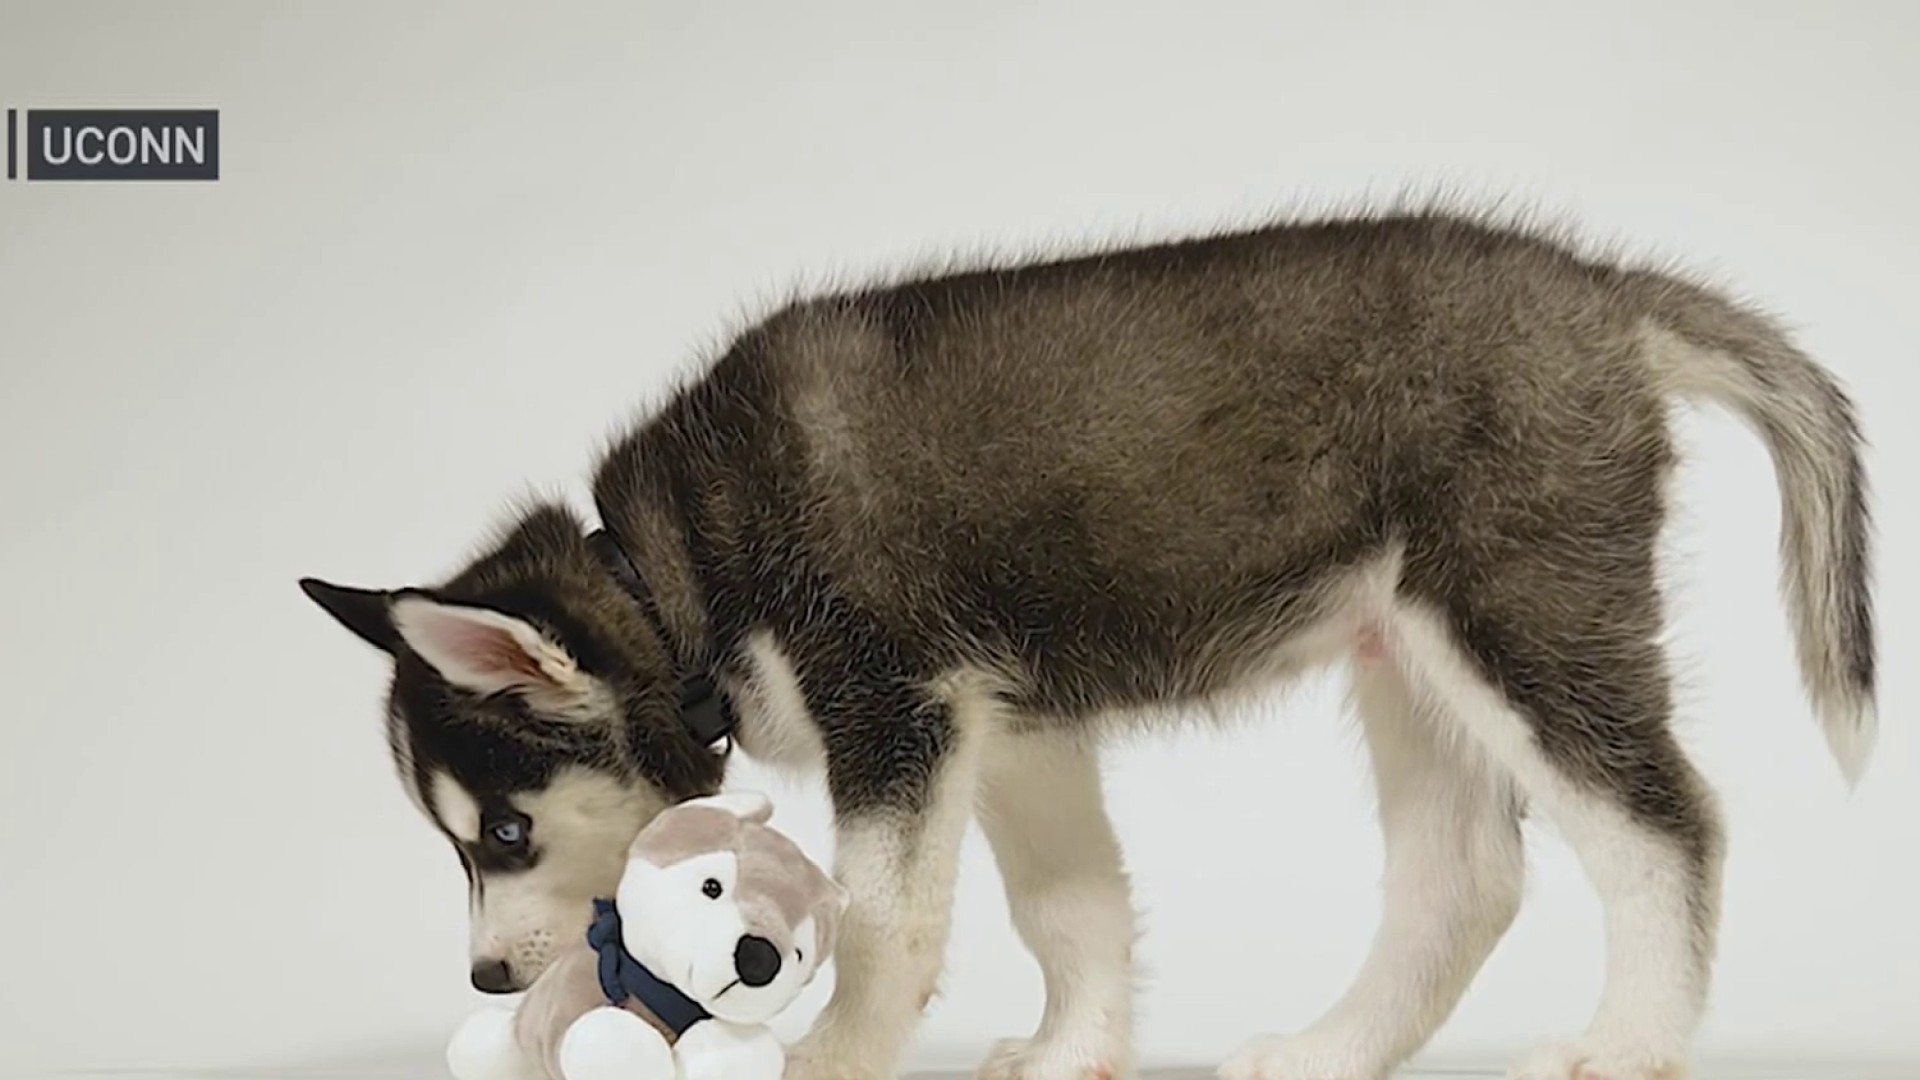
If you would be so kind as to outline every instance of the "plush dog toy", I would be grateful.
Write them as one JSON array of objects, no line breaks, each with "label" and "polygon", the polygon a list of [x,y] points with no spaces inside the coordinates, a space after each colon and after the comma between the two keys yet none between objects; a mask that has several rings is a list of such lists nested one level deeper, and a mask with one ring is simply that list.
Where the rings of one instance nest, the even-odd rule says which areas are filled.
[{"label": "plush dog toy", "polygon": [[788,838],[767,826],[772,807],[762,795],[731,793],[681,803],[663,812],[635,839],[614,899],[595,901],[595,920],[581,947],[565,952],[536,980],[516,1009],[494,1006],[471,1016],[448,1045],[448,1063],[456,1080],[780,1080],[785,1052],[765,1023],[794,1000],[830,953],[847,894]]}]

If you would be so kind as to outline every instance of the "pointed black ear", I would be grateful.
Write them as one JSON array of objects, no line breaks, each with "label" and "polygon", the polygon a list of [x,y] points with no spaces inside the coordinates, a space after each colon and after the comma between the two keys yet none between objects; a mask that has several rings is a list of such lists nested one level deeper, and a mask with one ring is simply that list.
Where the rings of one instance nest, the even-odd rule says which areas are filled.
[{"label": "pointed black ear", "polygon": [[359,589],[335,585],[312,578],[305,578],[298,583],[305,594],[344,626],[365,641],[390,654],[396,653],[401,645],[401,638],[394,625],[391,613],[391,594],[384,591]]}]

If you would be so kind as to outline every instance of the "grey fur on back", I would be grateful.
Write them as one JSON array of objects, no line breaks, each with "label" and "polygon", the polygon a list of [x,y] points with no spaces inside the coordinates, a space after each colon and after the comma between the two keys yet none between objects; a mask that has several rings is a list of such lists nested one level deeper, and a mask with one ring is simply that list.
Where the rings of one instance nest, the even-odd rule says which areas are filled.
[{"label": "grey fur on back", "polygon": [[[1865,506],[1853,420],[1842,391],[1767,322],[1722,297],[1665,275],[1588,260],[1549,240],[1446,215],[1408,216],[1280,227],[836,294],[792,304],[741,335],[709,373],[608,454],[595,486],[601,511],[649,565],[677,636],[712,641],[724,656],[752,626],[775,627],[834,717],[833,689],[977,664],[1000,674],[1007,699],[1035,722],[1063,723],[1118,707],[1207,699],[1267,663],[1276,644],[1312,618],[1336,575],[1394,548],[1404,553],[1402,589],[1447,613],[1467,646],[1511,691],[1532,666],[1577,651],[1597,660],[1652,648],[1661,619],[1652,563],[1671,455],[1667,402],[1677,392],[1716,396],[1758,424],[1782,468],[1788,593],[1799,619],[1805,675],[1850,773],[1871,715],[1873,672]],[[1621,684],[1603,709],[1632,714],[1653,688]]]}]

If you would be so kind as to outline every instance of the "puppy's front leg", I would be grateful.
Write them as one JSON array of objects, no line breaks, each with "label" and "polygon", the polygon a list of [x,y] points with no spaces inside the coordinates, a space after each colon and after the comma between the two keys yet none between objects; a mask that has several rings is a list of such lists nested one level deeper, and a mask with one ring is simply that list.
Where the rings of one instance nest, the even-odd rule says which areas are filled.
[{"label": "puppy's front leg", "polygon": [[935,992],[948,935],[959,848],[975,797],[979,735],[977,706],[935,691],[887,715],[837,716],[825,726],[829,778],[837,820],[836,876],[851,894],[835,952],[836,990],[812,1032],[788,1053],[787,1080],[886,1080],[894,1076],[920,1015]]}]

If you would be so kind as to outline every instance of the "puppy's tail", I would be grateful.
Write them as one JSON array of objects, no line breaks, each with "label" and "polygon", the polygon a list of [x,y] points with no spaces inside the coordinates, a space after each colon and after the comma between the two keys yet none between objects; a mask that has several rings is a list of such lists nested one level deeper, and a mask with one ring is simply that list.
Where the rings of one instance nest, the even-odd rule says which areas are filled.
[{"label": "puppy's tail", "polygon": [[1851,785],[1862,775],[1876,740],[1875,649],[1871,586],[1871,529],[1867,484],[1861,459],[1862,438],[1854,405],[1835,379],[1767,319],[1700,288],[1660,274],[1646,272],[1627,275],[1628,286],[1663,333],[1655,333],[1646,357],[1663,386],[1677,397],[1714,402],[1733,411],[1760,435],[1772,456],[1782,501],[1782,591],[1794,625],[1802,679],[1834,756]]}]

